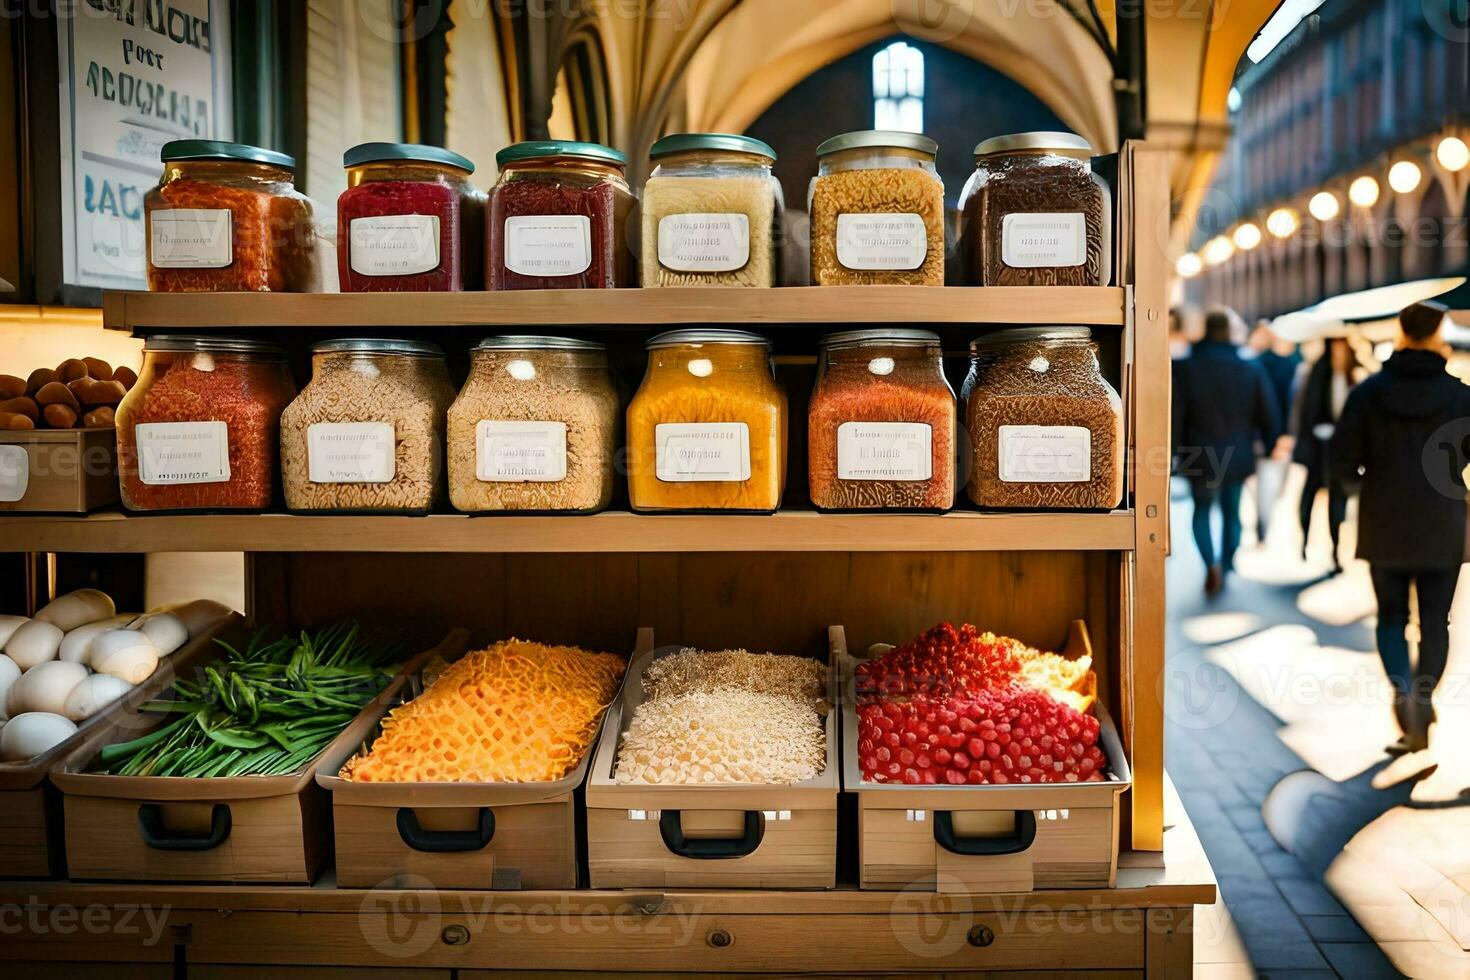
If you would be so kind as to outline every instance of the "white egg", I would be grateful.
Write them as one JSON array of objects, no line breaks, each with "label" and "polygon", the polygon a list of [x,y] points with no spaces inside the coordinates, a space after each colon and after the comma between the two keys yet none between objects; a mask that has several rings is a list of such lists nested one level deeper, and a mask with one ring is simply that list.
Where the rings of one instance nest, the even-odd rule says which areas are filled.
[{"label": "white egg", "polygon": [[36,619],[53,624],[64,632],[115,615],[116,610],[112,599],[104,593],[95,589],[81,589],[59,597],[37,612]]},{"label": "white egg", "polygon": [[149,613],[168,612],[174,614],[184,623],[191,638],[198,635],[232,611],[229,607],[212,600],[202,599],[187,602],[168,604],[154,609]]},{"label": "white egg", "polygon": [[11,762],[27,760],[42,754],[64,741],[78,730],[74,722],[56,713],[44,712],[27,712],[11,719],[0,731],[0,760]]},{"label": "white egg", "polygon": [[36,665],[56,658],[64,633],[57,625],[36,619],[29,621],[16,629],[6,643],[5,651],[23,671]]},{"label": "white egg", "polygon": [[9,716],[6,705],[9,689],[21,675],[21,670],[9,656],[0,653],[0,723]]},{"label": "white egg", "polygon": [[159,652],[151,640],[143,633],[132,630],[107,630],[94,637],[88,649],[88,664],[96,672],[118,677],[132,684],[140,683],[153,673],[159,661]]},{"label": "white egg", "polygon": [[0,649],[3,649],[9,638],[18,627],[29,621],[28,617],[13,615],[0,615]]},{"label": "white egg", "polygon": [[88,676],[87,668],[80,664],[49,661],[27,670],[10,688],[7,703],[8,714],[12,719],[25,712],[46,712],[62,714],[67,697],[76,686]]},{"label": "white egg", "polygon": [[74,687],[65,701],[62,714],[74,722],[80,722],[90,718],[128,692],[134,686],[125,680],[105,674],[94,674],[87,677]]},{"label": "white egg", "polygon": [[89,645],[94,637],[107,630],[123,628],[137,618],[137,614],[125,613],[79,627],[67,632],[58,649],[58,660],[86,664]]},{"label": "white egg", "polygon": [[159,655],[164,656],[172,653],[184,645],[189,639],[189,631],[182,619],[170,612],[149,613],[131,627],[146,635],[153,643]]}]

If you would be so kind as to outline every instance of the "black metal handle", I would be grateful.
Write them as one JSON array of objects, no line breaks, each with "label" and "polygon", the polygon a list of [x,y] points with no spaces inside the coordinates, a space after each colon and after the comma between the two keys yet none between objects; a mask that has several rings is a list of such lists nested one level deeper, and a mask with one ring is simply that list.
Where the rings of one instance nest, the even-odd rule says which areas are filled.
[{"label": "black metal handle", "polygon": [[397,828],[403,842],[416,851],[436,853],[478,851],[487,846],[493,837],[495,829],[494,812],[488,807],[480,807],[478,811],[478,825],[475,829],[455,831],[432,831],[422,828],[413,809],[408,807],[398,808],[396,819]]},{"label": "black metal handle", "polygon": [[1012,834],[1000,837],[957,838],[954,831],[952,811],[933,811],[933,832],[935,841],[939,846],[952,853],[965,856],[993,856],[1020,853],[1026,850],[1033,844],[1036,834],[1036,823],[1034,810],[1016,810],[1015,815],[1015,829]]},{"label": "black metal handle", "polygon": [[661,810],[660,828],[663,841],[671,852],[684,857],[699,859],[723,859],[743,857],[753,853],[762,842],[765,826],[765,819],[763,811],[745,811],[742,836],[733,838],[687,839],[682,829],[681,810]]},{"label": "black metal handle", "polygon": [[214,804],[211,813],[210,829],[206,832],[171,830],[165,827],[161,805],[150,803],[140,805],[138,815],[140,833],[145,844],[153,849],[175,851],[202,851],[216,848],[228,838],[232,827],[231,809],[225,804]]}]

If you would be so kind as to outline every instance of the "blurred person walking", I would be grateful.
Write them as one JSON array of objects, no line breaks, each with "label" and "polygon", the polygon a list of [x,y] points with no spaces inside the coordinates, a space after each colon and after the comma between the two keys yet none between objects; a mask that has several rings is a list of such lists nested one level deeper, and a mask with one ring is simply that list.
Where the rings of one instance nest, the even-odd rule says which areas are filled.
[{"label": "blurred person walking", "polygon": [[[1401,336],[1397,348],[1378,374],[1366,380],[1349,395],[1330,445],[1333,475],[1342,487],[1360,493],[1357,556],[1368,562],[1378,603],[1376,636],[1380,657],[1394,690],[1394,710],[1404,737],[1392,750],[1417,751],[1427,747],[1429,727],[1434,719],[1432,695],[1447,664],[1449,614],[1466,548],[1466,437],[1470,432],[1470,388],[1447,373],[1440,332],[1447,309],[1442,304],[1427,302],[1408,307],[1400,313]],[[1420,634],[1417,663],[1411,668],[1406,628],[1410,619],[1410,584],[1417,591]]]},{"label": "blurred person walking", "polygon": [[1291,459],[1305,467],[1306,473],[1298,514],[1302,537],[1301,558],[1306,562],[1311,520],[1319,491],[1325,488],[1328,494],[1328,527],[1332,550],[1331,575],[1342,572],[1338,551],[1341,526],[1345,518],[1347,496],[1331,474],[1328,446],[1354,383],[1354,357],[1345,338],[1328,338],[1322,355],[1307,369],[1297,384],[1292,412],[1291,437],[1282,448],[1290,447]]},{"label": "blurred person walking", "polygon": [[[1221,309],[1206,314],[1203,339],[1193,345],[1189,356],[1174,363],[1173,437],[1178,473],[1188,479],[1194,506],[1192,526],[1195,541],[1206,568],[1205,593],[1211,596],[1219,594],[1232,567],[1241,532],[1240,501],[1243,484],[1256,470],[1258,445],[1271,446],[1279,436],[1280,424],[1266,374],[1260,365],[1243,357],[1238,340],[1245,326],[1233,311]],[[1212,511],[1218,506],[1222,515],[1222,531],[1218,551],[1213,540]]]},{"label": "blurred person walking", "polygon": [[[1255,359],[1265,372],[1278,419],[1283,423],[1291,417],[1293,385],[1303,360],[1296,344],[1280,336],[1273,331],[1269,320],[1261,319],[1250,337],[1250,349],[1255,352]],[[1263,545],[1267,537],[1270,519],[1283,490],[1289,467],[1289,452],[1274,445],[1266,447],[1268,451],[1259,461],[1256,479],[1257,525],[1257,539]]]}]

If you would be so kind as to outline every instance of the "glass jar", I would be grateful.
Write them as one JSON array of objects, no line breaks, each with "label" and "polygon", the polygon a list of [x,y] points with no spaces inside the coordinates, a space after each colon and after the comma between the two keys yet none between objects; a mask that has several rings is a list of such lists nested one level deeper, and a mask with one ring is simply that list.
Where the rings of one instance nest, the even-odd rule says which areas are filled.
[{"label": "glass jar", "polygon": [[1083,327],[1040,327],[1005,330],[978,339],[971,346],[971,371],[966,383],[966,423],[974,457],[967,490],[973,502],[985,508],[1112,509],[1122,501],[1124,444],[1122,405],[1117,391],[1103,378],[1089,328]]},{"label": "glass jar", "polygon": [[144,196],[149,289],[170,292],[207,291],[311,291],[317,280],[312,201],[294,188],[294,158],[271,150],[227,142],[191,139],[166,142],[160,154],[165,168],[159,184]]},{"label": "glass jar", "polygon": [[642,284],[644,288],[671,286],[775,286],[777,281],[784,206],[781,186],[771,172],[776,153],[766,143],[749,137],[723,134],[678,134],[662,138],[651,147],[650,158],[657,162],[642,192]]},{"label": "glass jar", "polygon": [[954,503],[956,406],[954,395],[944,375],[940,337],[930,331],[907,329],[871,329],[834,333],[823,338],[818,377],[809,407],[808,424],[809,489],[813,504],[822,510],[947,510]]},{"label": "glass jar", "polygon": [[484,339],[472,349],[470,373],[447,417],[449,493],[452,505],[459,511],[594,512],[605,508],[611,500],[619,423],[619,399],[610,374],[604,344],[566,338],[538,336],[503,336]]},{"label": "glass jar", "polygon": [[425,513],[442,497],[444,416],[455,395],[440,347],[433,344],[409,340],[346,339],[321,342],[312,347],[312,379],[281,415],[282,472],[287,508],[294,511]]},{"label": "glass jar", "polygon": [[349,187],[339,195],[337,245],[340,287],[342,292],[458,291],[483,289],[484,193],[469,181],[475,165],[463,156],[435,146],[376,142],[357,145],[343,153]]},{"label": "glass jar", "polygon": [[115,411],[120,492],[123,505],[134,511],[264,509],[271,505],[276,484],[278,422],[296,390],[282,349],[273,344],[229,337],[161,335],[146,339],[139,378]]},{"label": "glass jar", "polygon": [[768,341],[757,335],[735,330],[691,329],[666,332],[650,339],[647,372],[627,411],[630,505],[637,511],[682,511],[715,510],[771,513],[778,508],[784,487],[786,444],[786,396],[776,382]]},{"label": "glass jar", "polygon": [[490,196],[486,282],[491,290],[628,287],[635,284],[635,261],[628,239],[627,219],[635,200],[625,177],[626,157],[621,152],[599,144],[553,140],[518,143],[501,150],[495,157],[501,173]]},{"label": "glass jar", "polygon": [[1091,168],[1092,147],[1085,139],[1070,133],[1032,132],[987,139],[975,147],[976,169],[961,194],[961,258],[965,283],[975,285],[1108,285],[1112,274],[1112,207],[1109,187]]},{"label": "glass jar", "polygon": [[811,279],[814,285],[883,284],[944,285],[944,190],[935,165],[936,141],[914,133],[875,130],[849,133],[828,139],[817,148],[819,170],[809,190]]}]

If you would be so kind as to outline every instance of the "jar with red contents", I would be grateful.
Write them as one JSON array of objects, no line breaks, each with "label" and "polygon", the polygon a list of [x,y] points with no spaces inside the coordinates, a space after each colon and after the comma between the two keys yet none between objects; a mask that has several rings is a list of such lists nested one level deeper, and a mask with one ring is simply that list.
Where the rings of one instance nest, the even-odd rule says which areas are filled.
[{"label": "jar with red contents", "polygon": [[601,144],[554,140],[518,143],[501,150],[495,157],[501,173],[489,199],[487,281],[491,290],[628,287],[634,285],[636,266],[626,224],[635,200],[625,177],[626,156]]},{"label": "jar with red contents", "polygon": [[277,483],[279,417],[296,392],[283,350],[274,344],[235,338],[174,335],[151,337],[145,342],[143,365],[137,382],[116,410],[116,419],[121,499],[126,507],[135,511],[258,510],[271,506]]},{"label": "jar with red contents", "polygon": [[180,140],[166,143],[160,151],[165,170],[159,184],[145,195],[148,286],[153,291],[311,291],[317,280],[312,201],[294,188],[294,158],[268,149],[212,140]]},{"label": "jar with red contents", "polygon": [[337,248],[341,292],[461,291],[483,289],[484,193],[469,181],[475,164],[459,154],[434,146],[375,142],[356,145],[343,155],[349,187],[337,198],[338,226]]}]

